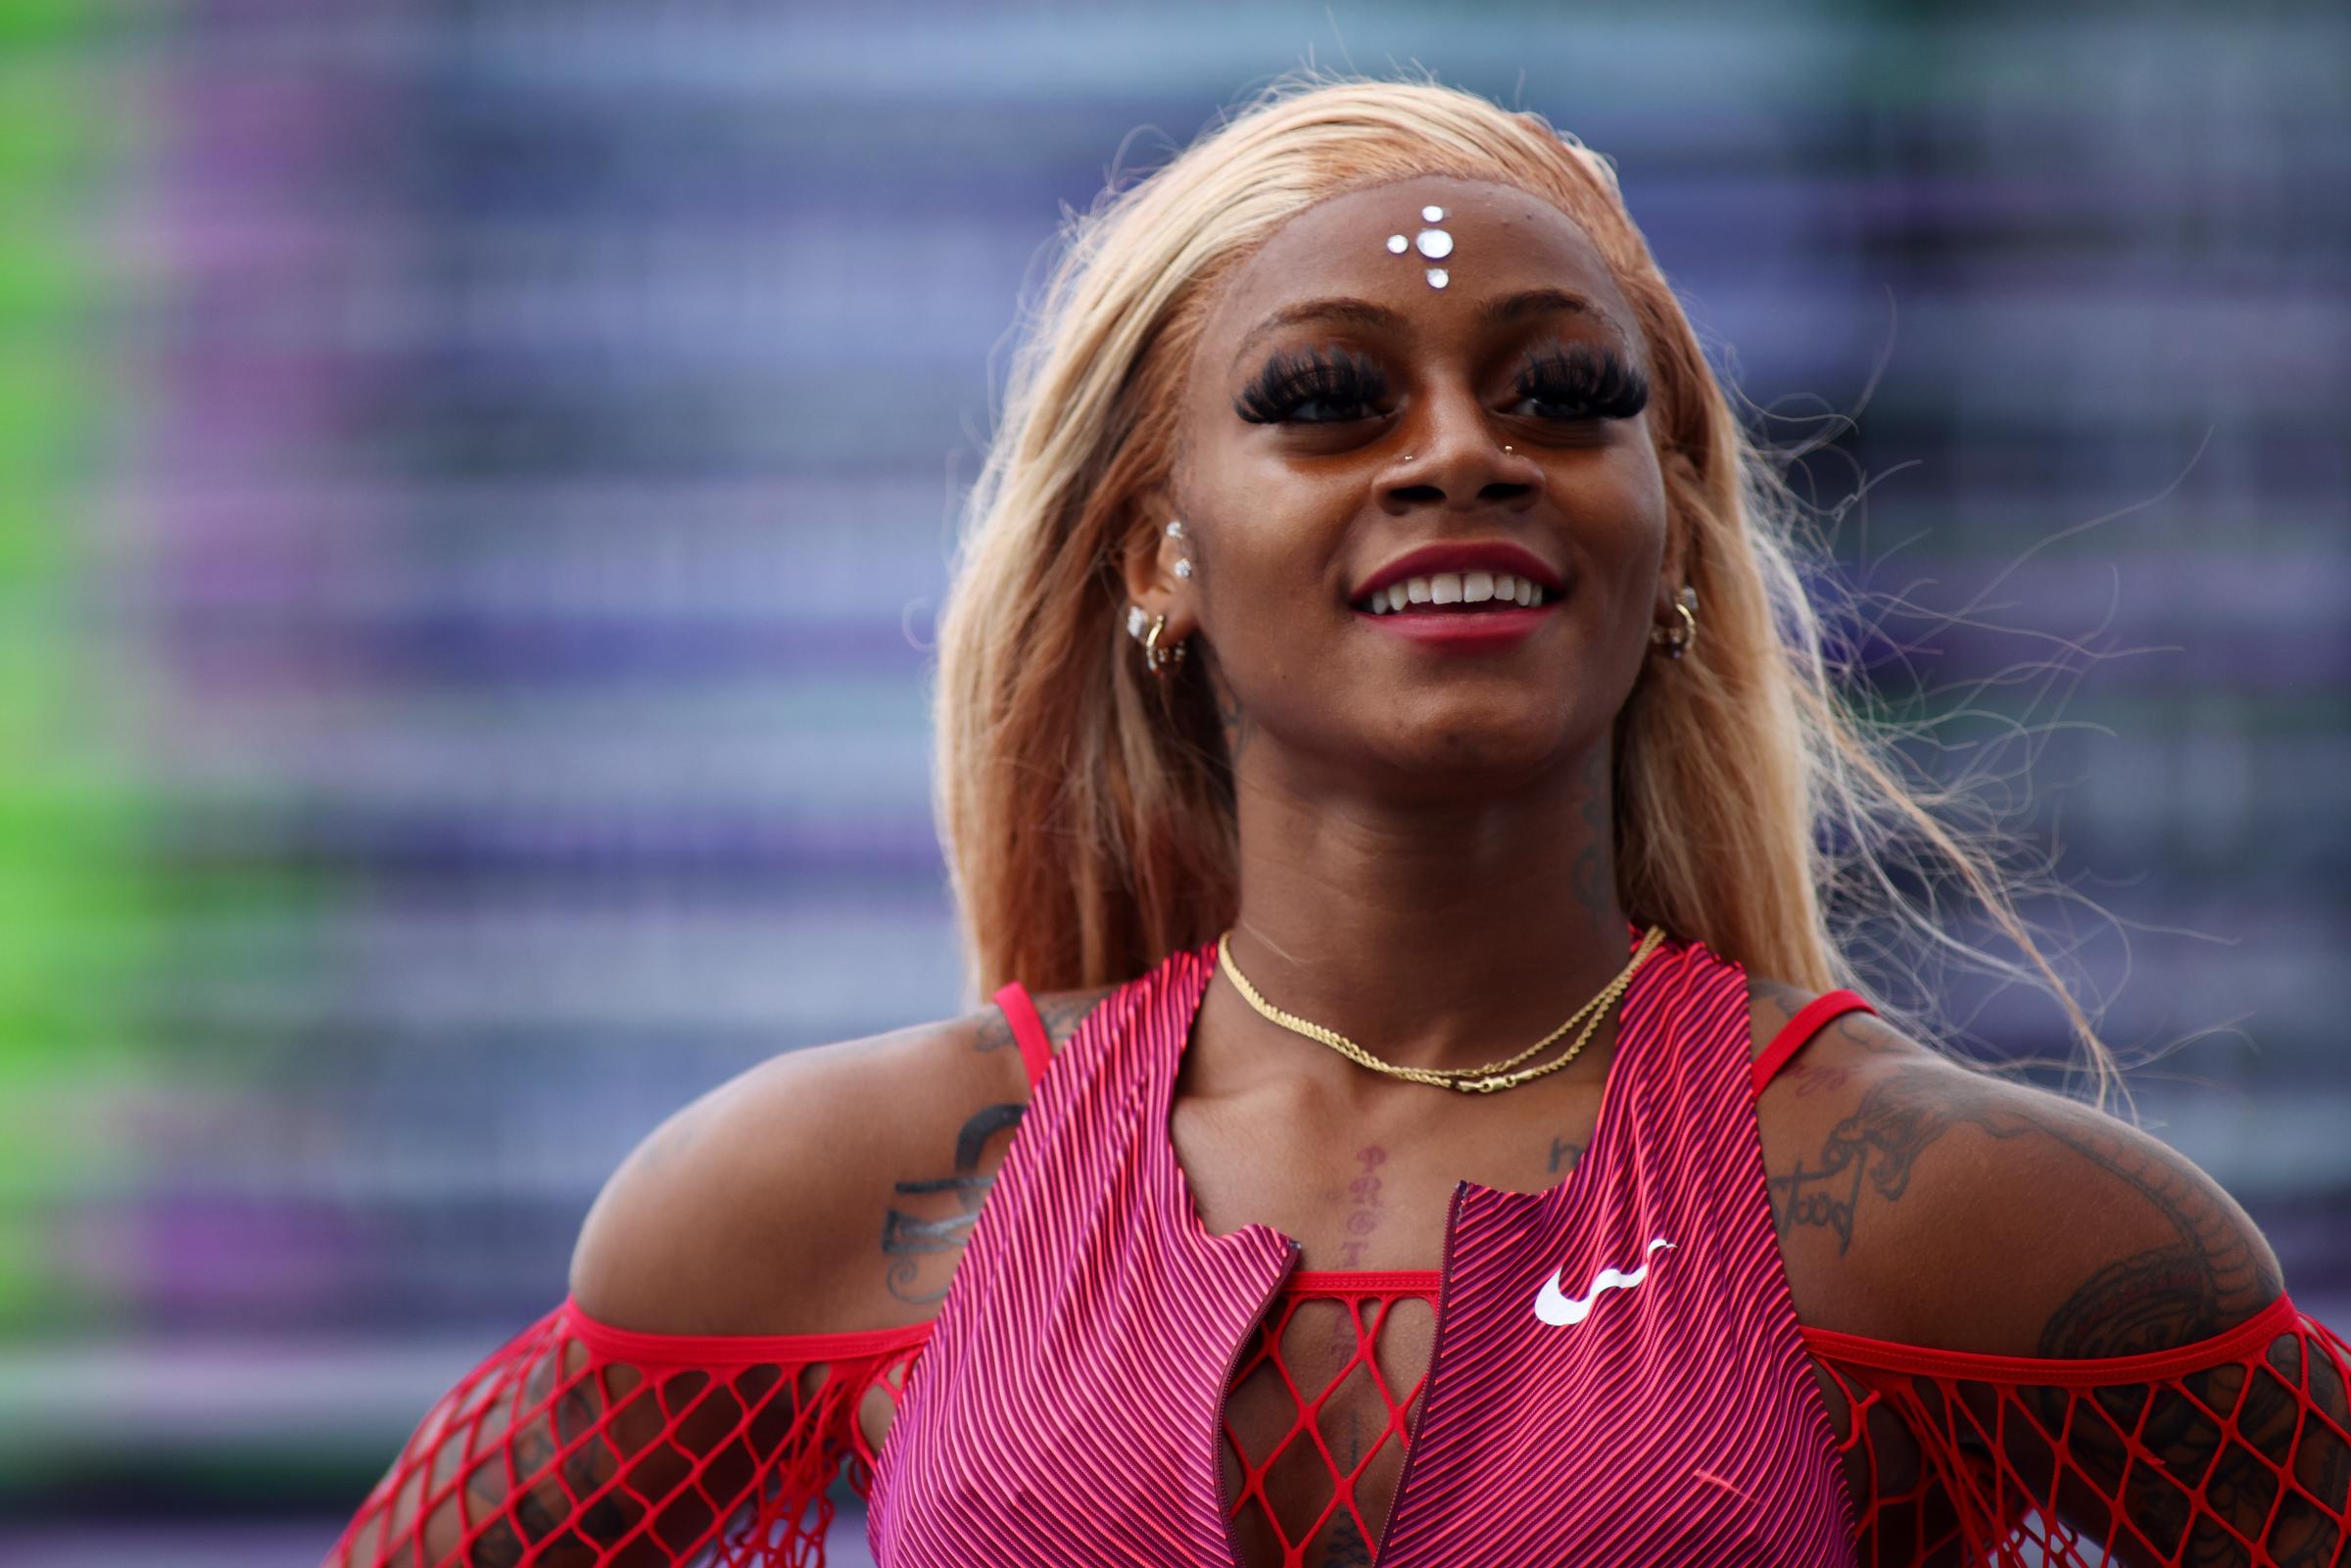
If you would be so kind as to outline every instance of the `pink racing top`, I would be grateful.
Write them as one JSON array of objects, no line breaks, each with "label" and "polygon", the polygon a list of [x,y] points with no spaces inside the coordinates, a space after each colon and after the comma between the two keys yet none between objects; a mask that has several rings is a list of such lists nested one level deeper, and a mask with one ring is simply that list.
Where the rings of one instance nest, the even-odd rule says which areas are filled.
[{"label": "pink racing top", "polygon": [[[1752,1105],[1755,1076],[1744,972],[1695,944],[1665,943],[1631,977],[1592,1145],[1559,1185],[1536,1195],[1459,1183],[1448,1223],[1428,1375],[1375,1559],[1405,1568],[1483,1562],[1698,1562],[1756,1559],[1765,1547],[1803,1564],[1851,1563],[1853,1528],[1829,1419],[1805,1354],[1775,1241]],[[882,1568],[950,1568],[981,1561],[1229,1565],[1238,1556],[1221,1473],[1226,1386],[1294,1263],[1298,1244],[1262,1224],[1212,1237],[1201,1225],[1167,1131],[1173,1082],[1193,1017],[1217,967],[1214,944],[1177,953],[1096,1007],[1039,1083],[980,1216],[874,1470],[868,1537]],[[1243,1457],[1245,1497],[1271,1466]]]},{"label": "pink racing top", "polygon": [[[1295,1242],[1261,1224],[1214,1237],[1201,1224],[1166,1129],[1176,1067],[1215,966],[1214,945],[1176,953],[1098,1005],[1056,1058],[1025,989],[1002,990],[1033,1089],[935,1323],[830,1335],[677,1337],[600,1324],[568,1299],[488,1356],[436,1402],[324,1560],[334,1568],[460,1563],[821,1567],[839,1473],[869,1499],[868,1542],[883,1565],[1141,1563],[1240,1568],[1623,1562],[2032,1568],[2225,1561],[2264,1568],[2351,1561],[2351,1347],[2281,1297],[2230,1330],[2171,1350],[2088,1360],[1972,1354],[1800,1327],[1795,1319],[1773,1234],[1752,1101],[1826,1021],[1867,1002],[1840,990],[1807,1005],[1751,1064],[1744,971],[1695,942],[1667,942],[1633,976],[1591,1147],[1560,1185],[1538,1195],[1458,1184],[1438,1273],[1298,1272]],[[1426,1359],[1381,1355],[1397,1315],[1434,1308]],[[1385,1419],[1338,1441],[1338,1392],[1369,1382]],[[1286,1433],[1253,1445],[1231,1418],[1245,1400],[1290,1411]],[[1337,1316],[1338,1338],[1298,1332],[1312,1311]],[[891,1420],[879,1453],[866,1432],[884,1414]]]}]

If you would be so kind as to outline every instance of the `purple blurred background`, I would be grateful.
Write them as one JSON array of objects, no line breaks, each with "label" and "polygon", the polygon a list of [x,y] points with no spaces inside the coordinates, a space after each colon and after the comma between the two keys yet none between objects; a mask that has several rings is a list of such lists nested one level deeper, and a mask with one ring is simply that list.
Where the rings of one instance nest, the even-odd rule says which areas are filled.
[{"label": "purple blurred background", "polygon": [[[2351,1327],[2351,1087],[2333,989],[2346,933],[2351,304],[2351,25],[2335,8],[1937,11],[1881,6],[867,5],[241,2],[183,6],[27,4],[0,12],[0,1557],[17,1564],[311,1564],[434,1394],[560,1294],[578,1219],[619,1156],[675,1106],[770,1054],[964,1007],[929,797],[926,645],[1015,311],[1065,209],[1088,207],[1112,167],[1151,166],[1271,74],[1308,62],[1382,74],[1413,67],[1547,117],[1616,160],[1634,215],[1764,436],[1831,440],[1802,469],[1854,581],[1908,602],[1873,674],[1886,709],[1947,722],[1924,768],[1984,776],[2092,910],[2042,907],[2113,1043],[2139,1054],[2190,1041],[2135,1080],[2145,1123],[2222,1179],[2271,1234],[2303,1305]],[[2043,994],[1954,974],[1927,978],[1977,1048],[2062,1054],[2064,1018]]]}]

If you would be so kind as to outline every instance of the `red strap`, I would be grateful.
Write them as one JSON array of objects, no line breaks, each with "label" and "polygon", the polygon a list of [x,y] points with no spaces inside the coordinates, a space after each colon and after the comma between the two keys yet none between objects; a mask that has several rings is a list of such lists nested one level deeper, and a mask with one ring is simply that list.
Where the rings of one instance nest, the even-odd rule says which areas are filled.
[{"label": "red strap", "polygon": [[1019,1045],[1030,1085],[1032,1092],[1052,1061],[1052,1047],[1039,1014],[1025,987],[1017,980],[1004,985],[991,999],[1005,1012]]},{"label": "red strap", "polygon": [[1780,1029],[1763,1053],[1752,1062],[1752,1093],[1758,1097],[1779,1069],[1831,1019],[1857,1009],[1877,1014],[1873,1005],[1847,988],[1828,991],[1804,1006]]}]

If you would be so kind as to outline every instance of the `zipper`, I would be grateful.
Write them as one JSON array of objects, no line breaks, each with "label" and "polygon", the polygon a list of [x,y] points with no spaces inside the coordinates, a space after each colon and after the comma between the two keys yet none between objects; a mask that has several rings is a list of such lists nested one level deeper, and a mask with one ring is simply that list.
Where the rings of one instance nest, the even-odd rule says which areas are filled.
[{"label": "zipper", "polygon": [[1210,1455],[1217,1481],[1216,1487],[1221,1526],[1226,1548],[1226,1560],[1230,1568],[1242,1568],[1239,1544],[1232,1528],[1236,1510],[1228,1506],[1222,1479],[1223,1448],[1226,1440],[1223,1432],[1224,1414],[1238,1361],[1262,1334],[1265,1317],[1294,1269],[1302,1253],[1302,1244],[1294,1238],[1283,1236],[1286,1247],[1282,1267],[1261,1299],[1248,1329],[1228,1355],[1214,1405]]},{"label": "zipper", "polygon": [[1407,1426],[1409,1441],[1396,1489],[1370,1559],[1375,1564],[1385,1559],[1388,1542],[1409,1493],[1409,1483],[1421,1447],[1418,1438],[1436,1389],[1437,1376],[1445,1344],[1445,1329],[1460,1210],[1470,1183],[1459,1180],[1449,1205],[1431,1342],[1430,1362],[1421,1385],[1418,1411]]}]

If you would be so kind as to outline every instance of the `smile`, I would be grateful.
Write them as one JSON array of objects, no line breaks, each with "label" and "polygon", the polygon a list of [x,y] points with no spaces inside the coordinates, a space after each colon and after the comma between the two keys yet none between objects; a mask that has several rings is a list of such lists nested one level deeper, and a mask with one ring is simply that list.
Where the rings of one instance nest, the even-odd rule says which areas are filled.
[{"label": "smile", "polygon": [[[1533,603],[1492,595],[1473,604],[1464,600],[1409,602],[1403,609],[1359,607],[1356,613],[1372,628],[1401,637],[1435,652],[1480,653],[1503,650],[1526,638],[1557,612],[1559,601],[1548,592],[1523,585],[1535,594]],[[1385,605],[1386,594],[1377,595]]]},{"label": "smile", "polygon": [[1549,602],[1557,596],[1530,579],[1508,573],[1471,570],[1409,577],[1372,592],[1355,603],[1360,611],[1380,615],[1472,610],[1479,605],[1499,610],[1514,606],[1531,607]]}]

